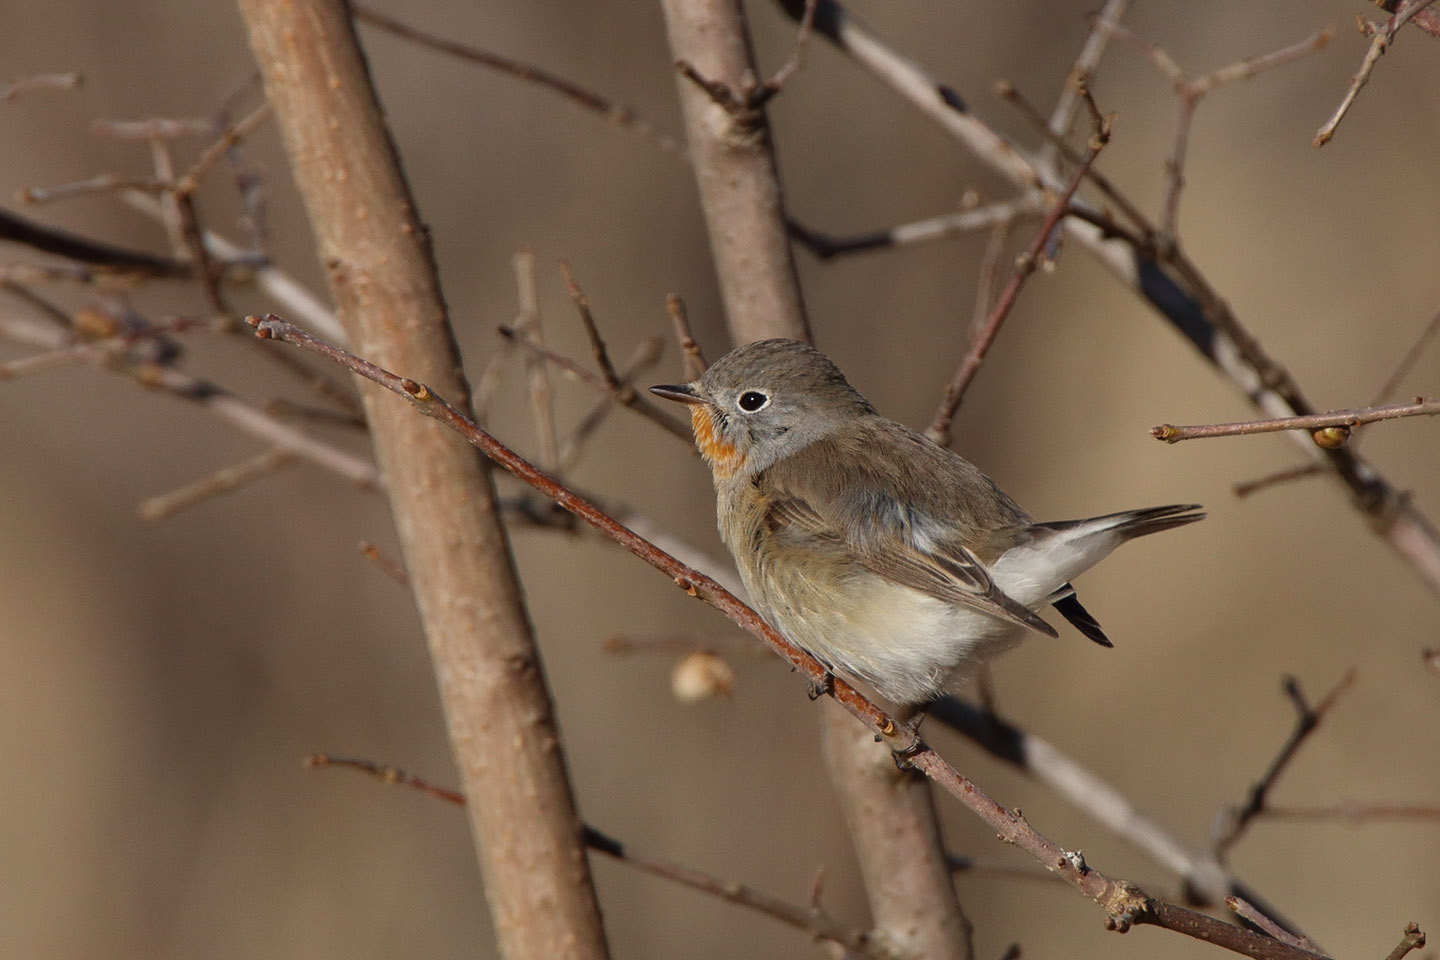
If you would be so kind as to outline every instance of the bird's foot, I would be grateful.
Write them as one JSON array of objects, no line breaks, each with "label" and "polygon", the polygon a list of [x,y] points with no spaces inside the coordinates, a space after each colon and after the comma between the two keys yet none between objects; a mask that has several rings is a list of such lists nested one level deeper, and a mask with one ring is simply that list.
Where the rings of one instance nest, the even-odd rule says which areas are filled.
[{"label": "bird's foot", "polygon": [[807,696],[813,702],[821,697],[833,694],[834,688],[834,675],[827,669],[822,674],[819,680],[809,680],[807,687]]}]

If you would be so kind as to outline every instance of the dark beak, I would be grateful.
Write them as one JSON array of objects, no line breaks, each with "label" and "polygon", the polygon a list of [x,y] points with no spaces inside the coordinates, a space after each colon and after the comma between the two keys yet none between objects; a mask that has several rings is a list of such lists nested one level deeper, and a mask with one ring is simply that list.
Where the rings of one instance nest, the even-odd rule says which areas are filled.
[{"label": "dark beak", "polygon": [[691,384],[679,384],[677,385],[657,385],[649,387],[650,392],[663,398],[693,405],[709,402],[698,393]]}]

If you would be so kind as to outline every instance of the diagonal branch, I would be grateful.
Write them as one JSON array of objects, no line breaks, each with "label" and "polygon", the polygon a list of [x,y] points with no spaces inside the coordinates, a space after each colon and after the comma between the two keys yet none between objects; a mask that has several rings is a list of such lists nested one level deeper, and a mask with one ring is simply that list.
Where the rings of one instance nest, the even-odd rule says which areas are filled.
[{"label": "diagonal branch", "polygon": [[262,339],[280,339],[327,358],[408,400],[416,411],[455,430],[490,459],[667,576],[686,593],[708,603],[766,645],[865,724],[882,740],[997,831],[1001,839],[1026,851],[1105,910],[1107,927],[1122,933],[1135,925],[1157,925],[1263,960],[1314,960],[1318,955],[1152,897],[1133,884],[1109,878],[1034,829],[1019,811],[1006,809],[839,676],[834,678],[818,661],[783,638],[746,605],[710,577],[680,562],[513,452],[422,383],[396,375],[313,336],[273,315],[247,318]]}]

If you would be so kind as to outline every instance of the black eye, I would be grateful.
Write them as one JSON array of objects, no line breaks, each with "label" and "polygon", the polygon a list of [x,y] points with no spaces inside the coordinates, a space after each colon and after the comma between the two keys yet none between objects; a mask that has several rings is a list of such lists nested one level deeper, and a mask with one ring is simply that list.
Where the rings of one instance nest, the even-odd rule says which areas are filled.
[{"label": "black eye", "polygon": [[753,413],[764,407],[769,401],[769,396],[759,391],[750,390],[744,392],[738,397],[737,404],[742,411]]}]

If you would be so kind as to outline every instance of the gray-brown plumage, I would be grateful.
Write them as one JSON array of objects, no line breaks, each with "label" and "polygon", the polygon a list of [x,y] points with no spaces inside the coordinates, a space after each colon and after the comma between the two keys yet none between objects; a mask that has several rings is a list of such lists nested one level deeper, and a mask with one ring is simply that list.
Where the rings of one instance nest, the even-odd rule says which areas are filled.
[{"label": "gray-brown plumage", "polygon": [[1037,611],[1051,605],[1088,637],[1110,646],[1098,623],[1078,602],[1069,581],[1128,539],[1193,522],[1205,515],[1194,505],[1166,506],[1060,523],[1037,523],[973,464],[922,435],[878,414],[823,354],[796,340],[768,340],[745,345],[720,358],[697,382],[651,387],[655,394],[690,404],[696,440],[714,476],[720,531],[757,610],[781,633],[831,667],[867,681],[886,698],[905,705],[928,702],[1030,631],[1057,635]]}]

